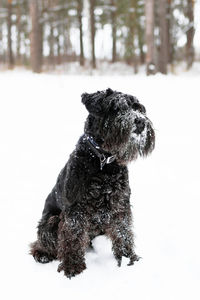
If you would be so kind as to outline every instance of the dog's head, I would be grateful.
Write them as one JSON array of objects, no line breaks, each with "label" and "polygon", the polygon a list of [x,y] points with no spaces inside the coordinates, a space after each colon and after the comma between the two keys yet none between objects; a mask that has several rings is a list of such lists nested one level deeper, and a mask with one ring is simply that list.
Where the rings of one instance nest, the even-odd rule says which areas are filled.
[{"label": "dog's head", "polygon": [[85,124],[85,133],[93,137],[96,142],[100,145],[102,149],[116,156],[118,163],[122,164],[126,164],[130,161],[137,159],[138,155],[145,156],[151,153],[154,148],[155,142],[155,135],[151,121],[147,117],[145,107],[141,104],[139,102],[137,98],[130,95],[108,89],[107,90],[89,94],[87,93],[82,94],[82,101],[88,110],[89,114]]}]

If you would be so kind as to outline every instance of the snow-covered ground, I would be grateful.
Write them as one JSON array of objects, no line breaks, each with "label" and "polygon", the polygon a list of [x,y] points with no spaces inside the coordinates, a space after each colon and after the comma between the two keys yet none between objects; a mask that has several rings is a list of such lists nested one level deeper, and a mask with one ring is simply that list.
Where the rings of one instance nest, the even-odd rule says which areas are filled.
[{"label": "snow-covered ground", "polygon": [[[177,300],[200,299],[200,243],[199,239],[200,223],[199,219],[200,209],[200,171],[200,119],[199,76],[191,72],[180,76],[166,76],[158,75],[148,78],[143,75],[103,76],[43,75],[35,75],[26,71],[0,72],[0,143],[0,195],[1,205],[0,229],[1,244],[0,265],[1,281],[0,296],[2,300],[13,299],[73,299],[97,299]],[[130,178],[132,190],[132,200],[137,252],[143,259],[131,267],[125,266],[128,260],[124,259],[122,267],[118,268],[112,254],[110,242],[104,236],[94,239],[95,252],[86,253],[87,271],[71,280],[56,272],[58,261],[44,265],[36,263],[28,253],[28,244],[36,239],[36,226],[41,214],[45,198],[53,186],[60,170],[64,165],[78,138],[83,131],[83,125],[87,113],[80,100],[81,93],[99,90],[108,87],[136,95],[146,107],[148,114],[155,126],[157,139],[155,152],[147,160],[140,159],[130,165]]]}]

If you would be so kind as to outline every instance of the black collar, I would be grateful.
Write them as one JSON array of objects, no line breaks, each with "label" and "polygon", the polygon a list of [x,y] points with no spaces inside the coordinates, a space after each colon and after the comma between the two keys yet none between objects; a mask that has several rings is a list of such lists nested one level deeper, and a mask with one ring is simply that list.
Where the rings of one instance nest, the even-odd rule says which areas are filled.
[{"label": "black collar", "polygon": [[100,161],[100,169],[102,170],[105,165],[105,164],[109,164],[113,162],[116,158],[116,155],[111,155],[100,148],[100,146],[94,141],[93,137],[90,136],[86,134],[84,134],[84,139],[87,143],[92,151],[97,155]]}]

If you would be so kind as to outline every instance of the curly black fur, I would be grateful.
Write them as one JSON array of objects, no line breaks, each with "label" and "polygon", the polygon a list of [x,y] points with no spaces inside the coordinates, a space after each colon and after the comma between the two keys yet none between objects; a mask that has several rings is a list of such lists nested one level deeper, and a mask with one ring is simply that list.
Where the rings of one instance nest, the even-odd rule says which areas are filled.
[{"label": "curly black fur", "polygon": [[[134,242],[132,230],[132,219],[130,205],[130,191],[127,164],[139,155],[145,156],[152,152],[155,142],[155,136],[151,121],[147,118],[145,109],[135,97],[108,89],[91,94],[82,94],[82,101],[89,112],[85,125],[85,134],[79,140],[67,163],[60,173],[55,186],[46,200],[41,220],[38,226],[38,240],[31,245],[31,253],[38,262],[45,263],[55,259],[61,260],[57,271],[63,271],[66,276],[70,278],[80,273],[86,268],[85,259],[85,253],[93,238],[104,233],[111,239],[113,252],[119,266],[123,256],[130,258],[129,266],[139,259],[134,250]],[[98,146],[97,150],[107,155],[114,155],[115,160],[101,168],[99,158],[87,142],[86,135],[91,136]]]}]

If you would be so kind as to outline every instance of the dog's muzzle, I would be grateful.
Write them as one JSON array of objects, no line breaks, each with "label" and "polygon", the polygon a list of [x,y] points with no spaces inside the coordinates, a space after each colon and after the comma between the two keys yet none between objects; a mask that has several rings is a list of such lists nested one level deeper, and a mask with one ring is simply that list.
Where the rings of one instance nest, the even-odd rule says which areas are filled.
[{"label": "dog's muzzle", "polygon": [[136,129],[133,131],[137,134],[141,134],[143,131],[145,127],[145,119],[143,118],[137,118],[135,119],[135,123]]}]

